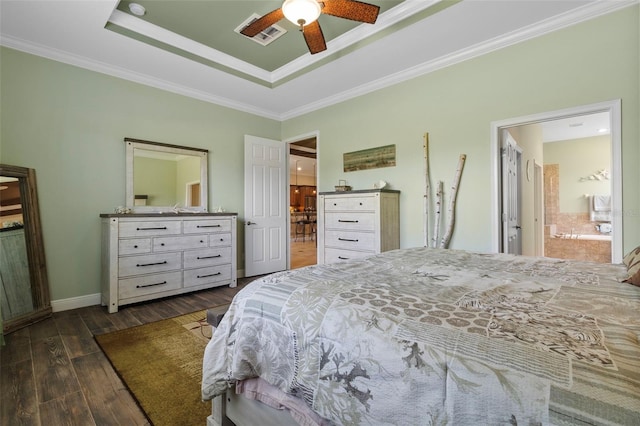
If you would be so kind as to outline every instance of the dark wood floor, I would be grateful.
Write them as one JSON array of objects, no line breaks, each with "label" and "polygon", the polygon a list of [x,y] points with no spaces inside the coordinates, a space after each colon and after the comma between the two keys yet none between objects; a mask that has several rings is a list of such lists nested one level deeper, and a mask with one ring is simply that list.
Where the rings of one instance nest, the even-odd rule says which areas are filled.
[{"label": "dark wood floor", "polygon": [[238,291],[253,279],[238,279],[238,287],[233,289],[226,286],[175,297],[123,307],[117,313],[109,314],[104,306],[94,306],[56,313],[50,318],[5,336],[6,345],[0,349],[0,425],[99,425],[145,425],[149,423],[92,336],[148,323],[228,303]]}]

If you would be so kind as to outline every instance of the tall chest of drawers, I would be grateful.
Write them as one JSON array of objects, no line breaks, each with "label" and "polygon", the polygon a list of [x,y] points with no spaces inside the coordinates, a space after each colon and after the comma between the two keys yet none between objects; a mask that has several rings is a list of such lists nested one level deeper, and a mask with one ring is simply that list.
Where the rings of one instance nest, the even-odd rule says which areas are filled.
[{"label": "tall chest of drawers", "polygon": [[101,282],[102,304],[107,306],[110,313],[117,312],[119,306],[228,284],[231,288],[237,286],[237,265],[236,214],[192,213],[186,214],[102,214],[102,273]]},{"label": "tall chest of drawers", "polygon": [[363,257],[399,248],[400,244],[399,213],[399,198],[400,192],[396,190],[357,190],[345,192],[321,192],[318,198],[317,227],[318,257],[318,264],[325,264]]}]

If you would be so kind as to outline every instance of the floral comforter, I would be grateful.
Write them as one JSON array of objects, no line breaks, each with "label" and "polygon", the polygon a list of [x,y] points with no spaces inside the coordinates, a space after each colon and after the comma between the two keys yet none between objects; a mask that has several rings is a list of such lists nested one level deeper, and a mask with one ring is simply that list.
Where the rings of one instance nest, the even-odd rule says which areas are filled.
[{"label": "floral comforter", "polygon": [[391,251],[367,259],[329,265],[320,265],[274,274],[254,281],[238,293],[206,349],[203,364],[202,398],[210,399],[225,392],[233,382],[258,376],[288,393],[303,399],[314,411],[335,424],[351,425],[604,424],[640,425],[640,288],[617,281],[624,270],[622,266],[497,254],[482,254],[451,250],[420,248]]}]

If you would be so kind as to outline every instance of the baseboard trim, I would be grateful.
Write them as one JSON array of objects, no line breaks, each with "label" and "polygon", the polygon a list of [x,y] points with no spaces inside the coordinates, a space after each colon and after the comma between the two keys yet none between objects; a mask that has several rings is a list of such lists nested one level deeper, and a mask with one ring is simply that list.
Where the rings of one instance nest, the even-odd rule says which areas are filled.
[{"label": "baseboard trim", "polygon": [[101,303],[101,293],[96,293],[98,294],[93,294],[82,296],[65,299],[56,300],[52,300],[51,303],[52,311],[57,312],[81,308],[89,306],[98,305]]}]

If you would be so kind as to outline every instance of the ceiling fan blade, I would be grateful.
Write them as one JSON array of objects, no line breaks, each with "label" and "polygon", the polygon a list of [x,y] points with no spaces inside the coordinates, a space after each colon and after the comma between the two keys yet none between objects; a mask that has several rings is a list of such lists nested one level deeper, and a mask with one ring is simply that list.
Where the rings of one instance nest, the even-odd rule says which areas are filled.
[{"label": "ceiling fan blade", "polygon": [[244,35],[249,37],[253,37],[261,32],[284,18],[284,15],[281,8],[280,8],[266,14],[250,24],[239,32]]},{"label": "ceiling fan blade", "polygon": [[380,7],[378,6],[354,0],[325,0],[320,2],[323,3],[322,13],[338,17],[371,24],[375,23],[377,19]]},{"label": "ceiling fan blade", "polygon": [[315,54],[326,50],[326,45],[322,30],[317,20],[312,23],[304,27],[303,34],[309,50],[311,54]]}]

